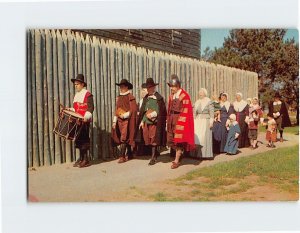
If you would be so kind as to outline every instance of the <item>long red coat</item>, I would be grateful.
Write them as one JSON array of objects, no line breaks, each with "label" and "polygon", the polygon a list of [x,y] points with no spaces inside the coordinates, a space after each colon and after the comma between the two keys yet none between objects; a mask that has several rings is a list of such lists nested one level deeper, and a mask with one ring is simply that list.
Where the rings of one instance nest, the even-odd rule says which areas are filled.
[{"label": "long red coat", "polygon": [[[181,92],[179,96],[180,102],[181,100],[183,104],[182,107],[182,111],[179,115],[175,130],[174,141],[173,141],[175,145],[181,143],[186,144],[186,146],[185,150],[187,151],[191,151],[195,149],[194,136],[194,122],[192,105],[191,100],[189,95],[185,90],[181,89]],[[168,122],[170,118],[170,113],[172,98],[173,100],[173,95],[170,95],[168,103],[168,107],[167,120]]]}]

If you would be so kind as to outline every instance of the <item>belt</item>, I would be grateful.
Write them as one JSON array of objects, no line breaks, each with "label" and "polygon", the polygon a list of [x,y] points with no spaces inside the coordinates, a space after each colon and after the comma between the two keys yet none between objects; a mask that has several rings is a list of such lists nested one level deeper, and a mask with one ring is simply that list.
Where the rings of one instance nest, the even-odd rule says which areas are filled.
[{"label": "belt", "polygon": [[180,112],[176,111],[170,111],[171,114],[180,114]]}]

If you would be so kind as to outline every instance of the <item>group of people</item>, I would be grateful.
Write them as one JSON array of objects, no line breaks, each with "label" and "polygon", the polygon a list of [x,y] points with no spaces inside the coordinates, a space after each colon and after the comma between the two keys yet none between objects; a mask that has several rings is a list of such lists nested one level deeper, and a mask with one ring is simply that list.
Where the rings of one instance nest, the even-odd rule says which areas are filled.
[{"label": "group of people", "polygon": [[[123,163],[133,158],[133,154],[145,154],[146,149],[151,156],[149,165],[154,165],[159,155],[159,149],[166,146],[170,147],[170,155],[175,158],[171,163],[171,169],[179,168],[183,154],[189,154],[193,157],[204,159],[213,159],[216,154],[225,153],[232,155],[238,153],[238,148],[249,147],[256,150],[259,124],[267,126],[266,137],[269,147],[274,147],[277,139],[277,129],[280,134],[280,141],[283,142],[283,128],[291,125],[286,105],[280,98],[279,93],[275,94],[274,99],[269,106],[268,120],[264,121],[263,112],[256,97],[247,101],[243,100],[243,96],[241,92],[236,93],[236,100],[232,103],[228,102],[228,93],[221,93],[218,97],[214,96],[210,99],[205,88],[199,89],[199,99],[193,104],[187,91],[181,87],[181,83],[177,75],[172,74],[168,83],[171,91],[166,107],[165,99],[156,90],[157,83],[150,77],[141,85],[141,99],[138,104],[131,91],[133,86],[128,80],[123,79],[117,84],[120,92],[116,99],[116,107],[113,119],[111,138],[112,138],[112,146],[119,146],[120,150],[119,163]],[[80,167],[88,167],[90,163],[87,153],[89,146],[89,124],[92,118],[94,107],[92,94],[86,90],[86,83],[83,75],[79,74],[76,78],[71,80],[75,84],[76,94],[74,98],[72,110],[82,115],[85,122],[84,126],[74,144],[80,151],[80,156],[73,166]]]}]

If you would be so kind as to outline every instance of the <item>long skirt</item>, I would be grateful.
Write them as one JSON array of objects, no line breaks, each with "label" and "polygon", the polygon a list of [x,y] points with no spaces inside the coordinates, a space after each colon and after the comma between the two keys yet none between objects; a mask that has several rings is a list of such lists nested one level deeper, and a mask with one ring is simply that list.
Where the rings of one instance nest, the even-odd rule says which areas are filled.
[{"label": "long skirt", "polygon": [[249,147],[250,146],[250,142],[248,136],[248,125],[245,121],[246,117],[244,113],[243,112],[241,113],[236,113],[239,114],[238,121],[239,127],[240,125],[241,133],[239,137],[239,148]]},{"label": "long skirt", "polygon": [[195,144],[197,147],[196,151],[194,154],[195,157],[202,158],[213,158],[212,141],[212,129],[210,129],[210,120],[205,118],[201,118],[201,115],[198,115],[194,121],[195,142]]},{"label": "long skirt", "polygon": [[218,132],[215,132],[219,134],[220,140],[220,153],[224,153],[226,151],[224,150],[226,143],[227,139],[228,131],[226,128],[226,122],[228,118],[226,117],[221,117],[221,126],[219,128]]}]

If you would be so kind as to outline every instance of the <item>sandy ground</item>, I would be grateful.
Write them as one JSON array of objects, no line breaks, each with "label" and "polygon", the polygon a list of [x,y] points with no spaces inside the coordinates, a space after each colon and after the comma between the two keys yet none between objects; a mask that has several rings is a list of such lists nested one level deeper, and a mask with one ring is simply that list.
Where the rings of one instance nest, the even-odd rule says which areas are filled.
[{"label": "sandy ground", "polygon": [[[158,159],[158,163],[153,166],[148,166],[149,157],[138,157],[126,163],[118,164],[116,160],[101,163],[85,168],[74,168],[71,163],[64,164],[45,167],[41,167],[29,169],[28,174],[28,188],[30,201],[48,202],[75,202],[98,201],[123,201],[134,200],[131,198],[127,198],[126,193],[136,187],[146,187],[161,183],[169,179],[176,178],[194,169],[208,166],[225,161],[230,161],[241,157],[250,156],[257,153],[266,152],[272,149],[260,144],[258,149],[252,150],[248,148],[243,148],[239,154],[234,156],[230,156],[223,154],[216,156],[214,160],[206,161],[201,161],[188,158],[184,158],[181,166],[177,169],[170,169],[172,159],[169,156],[168,152],[163,153]],[[285,141],[276,143],[277,148],[293,146],[299,143],[299,135],[285,134]],[[264,134],[260,134],[258,139],[264,142]],[[139,201],[147,201],[145,198]]]}]

